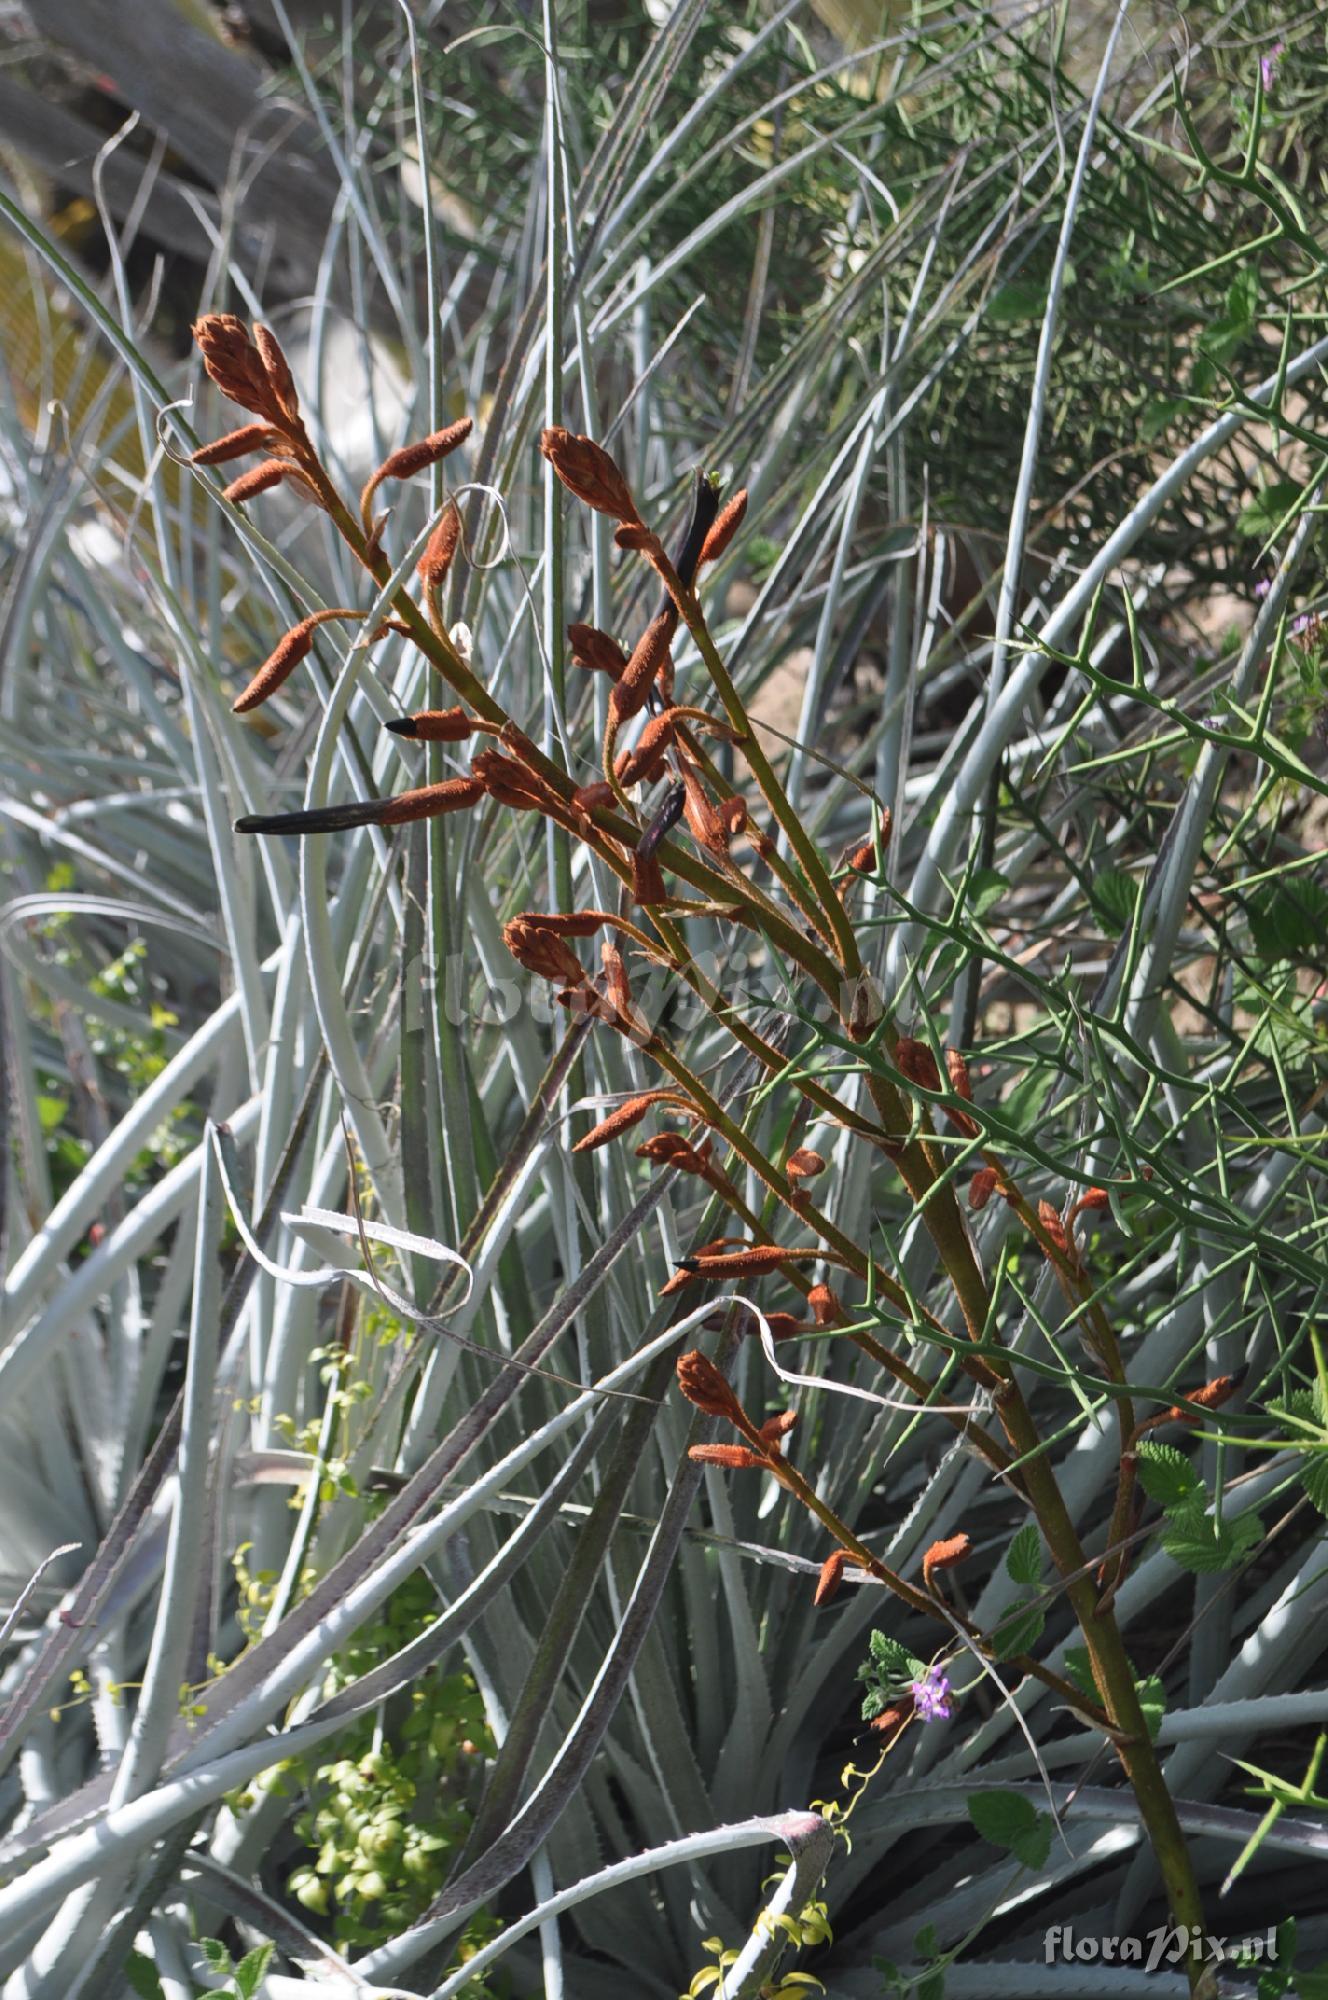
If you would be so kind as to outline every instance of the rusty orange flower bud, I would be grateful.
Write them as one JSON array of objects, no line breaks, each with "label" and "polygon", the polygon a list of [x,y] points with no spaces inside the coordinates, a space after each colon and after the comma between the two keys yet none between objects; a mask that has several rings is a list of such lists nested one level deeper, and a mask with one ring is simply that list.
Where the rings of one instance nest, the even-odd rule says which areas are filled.
[{"label": "rusty orange flower bud", "polygon": [[673,1098],[674,1093],[667,1091],[650,1091],[632,1097],[626,1100],[578,1141],[571,1150],[577,1153],[590,1151],[608,1143],[640,1122],[652,1104]]},{"label": "rusty orange flower bud", "polygon": [[[945,1067],[951,1088],[955,1094],[967,1101],[972,1102],[972,1092],[967,1063],[961,1052],[948,1047],[944,1052]],[[945,1114],[956,1129],[967,1136],[975,1136],[980,1130],[979,1125],[970,1115],[952,1107],[947,1107]]]},{"label": "rusty orange flower bud", "polygon": [[483,787],[471,776],[457,776],[398,796],[385,802],[386,809],[377,824],[394,825],[435,816],[441,813],[472,808],[484,796]]},{"label": "rusty orange flower bud", "polygon": [[790,1433],[795,1427],[798,1420],[798,1412],[790,1409],[771,1417],[763,1422],[760,1427],[760,1435],[764,1442],[773,1446]]},{"label": "rusty orange flower bud", "polygon": [[814,1606],[818,1608],[832,1600],[841,1587],[847,1558],[845,1550],[837,1549],[826,1559],[821,1568],[813,1599]]},{"label": "rusty orange flower bud", "polygon": [[615,796],[611,785],[603,780],[578,789],[573,793],[571,803],[578,812],[588,816],[597,810],[605,809],[612,810],[616,804]]},{"label": "rusty orange flower bud", "polygon": [[457,706],[446,709],[418,711],[410,715],[390,720],[385,725],[390,732],[412,740],[454,742],[468,739],[473,733],[475,724],[462,707]]},{"label": "rusty orange flower bud", "polygon": [[277,646],[243,692],[232,704],[234,714],[244,714],[259,706],[278,690],[299,662],[307,656],[312,647],[314,633],[321,624],[334,620],[355,620],[362,615],[353,609],[333,608],[315,613],[301,621],[284,634]]},{"label": "rusty orange flower bud", "polygon": [[[796,1337],[810,1330],[814,1323],[800,1321],[795,1314],[784,1311],[765,1312],[764,1317],[774,1342]],[[754,1318],[748,1330],[754,1334],[758,1330]]]},{"label": "rusty orange flower bud", "polygon": [[745,1414],[735,1392],[715,1364],[699,1350],[691,1350],[680,1357],[677,1363],[677,1376],[679,1388],[686,1399],[707,1414],[741,1424]]},{"label": "rusty orange flower bud", "polygon": [[654,1164],[675,1166],[684,1172],[703,1173],[706,1162],[691,1146],[687,1139],[680,1133],[669,1131],[652,1135],[635,1149],[636,1156],[650,1160]]},{"label": "rusty orange flower bud", "polygon": [[231,314],[206,314],[193,324],[192,331],[207,373],[223,396],[285,430],[284,414],[277,399],[264,362],[243,321]]},{"label": "rusty orange flower bud", "polygon": [[1110,1197],[1106,1188],[1092,1187],[1076,1200],[1071,1211],[1072,1218],[1080,1213],[1107,1210],[1110,1206]]},{"label": "rusty orange flower bud", "polygon": [[256,422],[241,427],[209,443],[204,444],[190,454],[190,464],[205,466],[227,462],[252,451],[270,449],[280,441],[278,435],[268,423]]},{"label": "rusty orange flower bud", "polygon": [[615,922],[610,913],[596,910],[569,913],[525,911],[517,913],[517,921],[566,937],[588,937],[596,934],[605,924]]},{"label": "rusty orange flower bud", "polygon": [[734,795],[719,803],[718,812],[730,840],[745,831],[748,820],[748,808],[745,800],[740,795]]},{"label": "rusty orange flower bud", "polygon": [[970,1536],[961,1532],[951,1537],[934,1542],[925,1552],[923,1560],[923,1572],[924,1584],[928,1590],[933,1590],[936,1572],[958,1566],[970,1555],[972,1546]]},{"label": "rusty orange flower bud", "polygon": [[741,489],[726,502],[707,532],[699,557],[698,568],[717,561],[725,552],[742,524],[747,509],[748,495],[746,489]]},{"label": "rusty orange flower bud", "polygon": [[251,815],[234,821],[236,832],[300,834],[340,831],[367,825],[391,826],[472,807],[483,797],[483,788],[470,778],[457,777],[390,798],[353,802],[342,805],[278,815]]},{"label": "rusty orange flower bud", "polygon": [[254,343],[260,358],[269,387],[279,411],[285,422],[284,428],[295,429],[300,425],[299,404],[292,375],[285,355],[274,333],[264,324],[256,323],[254,327]]},{"label": "rusty orange flower bud", "polygon": [[907,1721],[913,1712],[911,1699],[896,1703],[885,1709],[872,1719],[870,1726],[873,1730],[884,1733]]},{"label": "rusty orange flower bud", "polygon": [[670,899],[659,862],[652,854],[643,857],[639,852],[633,852],[631,859],[632,867],[632,894],[635,902],[644,908],[657,907],[667,903]]},{"label": "rusty orange flower bud", "polygon": [[521,810],[545,810],[557,800],[543,781],[524,764],[496,750],[484,750],[472,759],[472,773],[497,802]]},{"label": "rusty orange flower bud", "polygon": [[639,523],[640,519],[626,479],[609,453],[587,436],[573,434],[561,427],[548,427],[541,433],[539,449],[563,484],[587,505],[622,522]]},{"label": "rusty orange flower bud", "polygon": [[653,784],[664,770],[667,752],[673,741],[675,732],[672,716],[667,713],[651,718],[644,728],[636,748],[622,757],[615,765],[615,773],[622,788],[626,790],[637,784]]},{"label": "rusty orange flower bud", "polygon": [[682,1270],[688,1279],[711,1279],[759,1276],[778,1268],[781,1264],[818,1258],[826,1253],[816,1249],[787,1249],[777,1244],[756,1244],[730,1250],[719,1250],[684,1260]]},{"label": "rusty orange flower bud", "polygon": [[572,649],[573,662],[584,670],[603,672],[613,681],[617,680],[629,658],[611,637],[593,625],[575,622],[567,627],[567,636]]},{"label": "rusty orange flower bud", "polygon": [[[397,448],[373,472],[362,490],[360,502],[361,515],[368,532],[373,497],[383,482],[406,480],[446,458],[468,438],[473,428],[472,419],[465,417],[426,437]],[[456,544],[454,538],[448,561]]]},{"label": "rusty orange flower bud", "polygon": [[788,1158],[785,1164],[785,1171],[789,1179],[795,1182],[812,1179],[825,1171],[826,1164],[824,1158],[817,1152],[808,1148],[798,1148]]},{"label": "rusty orange flower bud", "polygon": [[670,605],[656,615],[641,638],[615,684],[610,697],[610,710],[618,725],[629,720],[645,705],[658,672],[667,658],[678,620],[677,611]]},{"label": "rusty orange flower bud", "polygon": [[985,1166],[976,1171],[968,1188],[968,1203],[971,1210],[978,1211],[985,1207],[997,1189],[998,1175],[994,1168]]},{"label": "rusty orange flower bud", "polygon": [[939,1091],[942,1087],[939,1072],[934,1055],[926,1043],[910,1037],[901,1037],[895,1049],[893,1058],[896,1066],[907,1080],[923,1088]]},{"label": "rusty orange flower bud", "polygon": [[309,494],[313,494],[313,489],[298,468],[289,461],[280,459],[268,459],[239,476],[224,489],[222,497],[233,504],[241,504],[286,481],[293,483]]},{"label": "rusty orange flower bud", "polygon": [[614,534],[615,545],[626,551],[644,553],[656,568],[666,560],[662,543],[654,532],[640,523],[620,523]]},{"label": "rusty orange flower bud", "polygon": [[1069,1260],[1074,1261],[1074,1253],[1070,1245],[1058,1209],[1051,1203],[1042,1199],[1038,1205],[1038,1219],[1048,1239],[1061,1256]]},{"label": "rusty orange flower bud", "polygon": [[892,825],[892,812],[886,807],[880,810],[875,836],[854,846],[845,859],[847,866],[857,874],[867,875],[876,874],[885,850],[889,843]]},{"label": "rusty orange flower bud", "polygon": [[427,589],[432,590],[440,586],[447,574],[459,543],[461,531],[461,518],[455,503],[449,502],[431,533],[417,566],[417,573]]},{"label": "rusty orange flower bud", "polygon": [[766,1462],[758,1453],[744,1446],[715,1443],[689,1446],[688,1455],[693,1462],[714,1465],[729,1469],[742,1469],[763,1466]]},{"label": "rusty orange flower bud", "polygon": [[682,774],[684,790],[684,818],[691,833],[702,847],[722,858],[727,856],[729,836],[727,826],[711,801],[699,776],[691,765],[685,765]]},{"label": "rusty orange flower bud", "polygon": [[971,1103],[973,1096],[970,1077],[967,1062],[961,1051],[948,1047],[944,1052],[946,1068],[951,1087],[955,1094]]},{"label": "rusty orange flower bud", "polygon": [[818,1253],[790,1251],[777,1244],[757,1244],[735,1249],[716,1252],[701,1259],[701,1275],[710,1278],[762,1274],[779,1268],[781,1264],[800,1255],[814,1255]]},{"label": "rusty orange flower bud", "polygon": [[[1216,1409],[1226,1402],[1240,1387],[1247,1371],[1242,1370],[1234,1374],[1227,1374],[1211,1380],[1195,1390],[1186,1392],[1189,1401],[1205,1409]],[[1199,1420],[1189,1411],[1180,1406],[1172,1406],[1159,1421],[1174,1421],[1196,1424]]]},{"label": "rusty orange flower bud", "polygon": [[422,439],[400,447],[390,453],[373,475],[371,484],[376,485],[386,480],[404,480],[439,462],[458,448],[470,435],[473,429],[473,420],[467,416]]},{"label": "rusty orange flower bud", "polygon": [[585,982],[588,975],[566,943],[554,932],[526,919],[515,918],[503,925],[503,940],[510,953],[524,968],[540,977],[574,988]]},{"label": "rusty orange flower bud", "polygon": [[601,958],[609,998],[616,1012],[625,1019],[630,1021],[634,1014],[634,1002],[624,960],[617,944],[611,938],[601,942]]},{"label": "rusty orange flower bud", "polygon": [[846,1324],[841,1302],[832,1288],[826,1282],[813,1286],[808,1296],[808,1304],[812,1311],[817,1329],[828,1329]]}]

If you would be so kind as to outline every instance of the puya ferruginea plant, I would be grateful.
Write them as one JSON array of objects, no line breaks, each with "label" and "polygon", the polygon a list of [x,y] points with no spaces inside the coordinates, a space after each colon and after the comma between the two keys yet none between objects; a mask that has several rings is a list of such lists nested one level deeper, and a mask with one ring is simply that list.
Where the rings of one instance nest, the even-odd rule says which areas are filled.
[{"label": "puya ferruginea plant", "polygon": [[[581,785],[505,711],[450,639],[440,595],[462,540],[456,505],[445,503],[418,563],[418,598],[404,584],[393,593],[389,625],[419,648],[453,698],[388,724],[404,738],[472,748],[467,770],[395,796],[238,820],[240,832],[309,836],[487,808],[537,815],[594,856],[601,881],[616,881],[616,907],[520,911],[503,931],[511,956],[570,1012],[628,1039],[659,1076],[575,1139],[579,1155],[618,1142],[650,1119],[674,1121],[636,1146],[651,1165],[697,1177],[733,1219],[736,1232],[696,1247],[662,1288],[663,1295],[776,1280],[793,1295],[761,1312],[770,1339],[816,1334],[854,1342],[889,1379],[892,1394],[928,1403],[933,1387],[880,1333],[919,1324],[953,1350],[975,1400],[934,1409],[1020,1498],[1036,1522],[1086,1645],[1093,1695],[979,1629],[950,1602],[942,1577],[970,1553],[961,1525],[926,1551],[919,1583],[890,1570],[833,1511],[788,1453],[795,1413],[756,1422],[713,1361],[693,1350],[677,1363],[681,1395],[736,1435],[692,1448],[701,1462],[733,1472],[764,1471],[823,1526],[829,1545],[815,1597],[825,1603],[852,1569],[940,1627],[941,1638],[1052,1686],[1111,1745],[1132,1785],[1176,1923],[1198,1931],[1203,1915],[1183,1836],[1148,1731],[1135,1676],[1113,1613],[1136,1513],[1137,1444],[1158,1421],[1189,1421],[1233,1392],[1230,1379],[1201,1386],[1183,1405],[1140,1421],[1132,1404],[1120,1350],[1079,1248],[1078,1219],[1110,1198],[1096,1187],[1064,1206],[1030,1201],[985,1135],[963,1054],[899,1033],[869,975],[853,911],[860,878],[878,872],[889,816],[840,863],[827,858],[790,802],[712,634],[701,599],[703,576],[743,527],[746,494],[721,502],[717,481],[696,475],[686,530],[672,555],[644,518],[620,466],[592,439],[551,427],[539,449],[575,499],[614,520],[617,548],[650,571],[657,605],[630,646],[586,623],[568,628],[572,662],[610,683],[596,781]],[[1067,1508],[1007,1344],[944,1156],[947,1127],[976,1163],[966,1198],[974,1210],[998,1196],[1009,1204],[1055,1277],[1084,1346],[1113,1388],[1120,1443],[1117,1493],[1106,1552],[1090,1561]],[[346,503],[307,436],[287,366],[270,332],[212,315],[195,328],[206,367],[217,386],[256,420],[194,455],[205,466],[248,456],[260,461],[225,490],[242,503],[285,481],[322,509],[381,592],[393,576],[374,503],[381,488],[439,463],[466,438],[468,421],[393,452],[366,483],[357,508]],[[916,1306],[893,1273],[836,1224],[815,1199],[827,1162],[797,1135],[806,1120],[833,1124],[897,1172],[931,1238],[964,1334],[958,1345],[937,1309]],[[816,990],[866,1094],[853,1101],[788,1056],[699,968],[687,946],[688,924],[707,917],[746,929],[790,981]],[[778,1158],[762,1148],[636,1001],[632,976],[640,965],[683,983],[764,1077],[794,1096],[793,1141]],[[287,633],[233,705],[242,713],[267,700],[310,652],[322,624],[361,619],[354,607],[336,607],[303,619]],[[949,1686],[930,1678],[877,1715],[886,1730],[948,1711]],[[675,699],[673,646],[686,633],[709,687],[704,699]],[[873,1307],[872,1329],[855,1324],[849,1293],[864,1287]],[[760,1215],[737,1183],[746,1174],[766,1190]]]}]

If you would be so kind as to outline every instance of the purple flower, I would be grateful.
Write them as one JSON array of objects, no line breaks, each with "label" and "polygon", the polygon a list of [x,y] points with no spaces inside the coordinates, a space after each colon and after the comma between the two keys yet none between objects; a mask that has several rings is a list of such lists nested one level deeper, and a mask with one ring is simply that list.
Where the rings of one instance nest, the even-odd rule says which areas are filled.
[{"label": "purple flower", "polygon": [[1256,600],[1262,601],[1268,594],[1271,588],[1271,579],[1266,577],[1259,580],[1254,587],[1253,594]]},{"label": "purple flower", "polygon": [[1267,93],[1273,89],[1282,57],[1284,53],[1285,45],[1279,41],[1265,54],[1260,59],[1260,71],[1263,90]]},{"label": "purple flower", "polygon": [[949,1719],[954,1711],[949,1680],[937,1667],[929,1667],[924,1675],[910,1684],[917,1714],[925,1721]]}]

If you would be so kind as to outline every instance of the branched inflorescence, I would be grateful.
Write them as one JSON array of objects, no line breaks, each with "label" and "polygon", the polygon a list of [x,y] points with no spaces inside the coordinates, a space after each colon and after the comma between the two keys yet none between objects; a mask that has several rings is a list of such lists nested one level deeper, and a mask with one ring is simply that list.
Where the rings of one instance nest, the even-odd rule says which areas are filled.
[{"label": "branched inflorescence", "polygon": [[[539,448],[571,495],[614,520],[617,548],[653,572],[660,598],[632,645],[585,622],[567,629],[572,664],[610,683],[597,780],[580,786],[497,703],[446,632],[440,594],[463,540],[456,504],[445,501],[418,565],[419,600],[399,587],[386,625],[411,639],[449,687],[453,699],[388,723],[403,738],[458,746],[481,738],[465,771],[400,795],[237,821],[240,831],[307,835],[491,807],[539,816],[590,853],[618,886],[618,908],[519,912],[505,924],[505,944],[522,969],[552,985],[558,1004],[629,1039],[660,1072],[660,1083],[623,1101],[574,1141],[577,1154],[612,1144],[651,1117],[675,1120],[635,1148],[655,1168],[697,1176],[732,1214],[740,1232],[697,1246],[663,1286],[663,1293],[777,1279],[795,1298],[759,1316],[775,1342],[811,1331],[852,1342],[920,1406],[935,1390],[896,1349],[851,1319],[844,1287],[866,1286],[876,1330],[894,1321],[940,1337],[987,1407],[935,1409],[1017,1491],[1037,1521],[1089,1650],[1098,1702],[1022,1653],[1012,1664],[1055,1688],[1116,1745],[1139,1801],[1179,1924],[1203,1921],[1184,1843],[1145,1725],[1134,1677],[1112,1612],[1134,1523],[1136,1439],[1155,1422],[1189,1420],[1237,1386],[1225,1379],[1151,1419],[1136,1419],[1117,1343],[1075,1237],[1079,1217],[1109,1205],[1111,1190],[1082,1186],[1060,1208],[1030,1201],[990,1144],[963,1053],[897,1032],[865,968],[854,919],[854,888],[879,871],[890,828],[885,811],[838,865],[828,862],[789,800],[711,634],[699,594],[700,579],[741,530],[746,493],[722,503],[715,479],[696,475],[686,533],[670,557],[612,456],[590,438],[551,427]],[[972,1165],[966,1204],[975,1212],[998,1194],[1010,1205],[1057,1280],[1085,1346],[1117,1391],[1120,1479],[1106,1551],[1086,1559],[1020,1383],[1017,1360],[1002,1342],[971,1233],[943,1160],[952,1133]],[[260,462],[224,490],[237,503],[285,482],[325,511],[381,593],[392,575],[382,544],[389,518],[373,511],[380,488],[438,464],[467,439],[468,419],[390,453],[349,509],[308,439],[288,367],[271,333],[212,315],[194,329],[210,377],[256,420],[194,454],[203,467],[253,455]],[[730,1472],[764,1471],[821,1522],[831,1542],[815,1597],[827,1603],[851,1569],[993,1660],[1002,1649],[948,1603],[941,1578],[971,1553],[968,1536],[956,1530],[927,1550],[917,1584],[894,1573],[838,1518],[786,1455],[795,1412],[755,1422],[714,1363],[695,1350],[677,1363],[681,1394],[737,1437],[692,1446],[694,1460]],[[966,1337],[959,1340],[816,1203],[827,1160],[803,1139],[812,1120],[872,1147],[897,1170],[934,1242]],[[819,989],[865,1090],[850,1102],[786,1056],[691,960],[685,926],[700,916],[746,928],[789,977]],[[791,1094],[790,1139],[780,1158],[765,1153],[636,1003],[631,978],[636,959],[685,983],[758,1070]],[[363,618],[354,608],[319,610],[291,627],[233,705],[242,714],[270,698],[311,650],[322,625]],[[882,1729],[950,1713],[950,1684],[937,1671],[877,1718]],[[686,633],[710,683],[706,700],[676,700],[673,647]],[[741,786],[724,777],[706,746],[718,739],[747,770]],[[758,1217],[734,1182],[742,1168],[772,1197]]]}]

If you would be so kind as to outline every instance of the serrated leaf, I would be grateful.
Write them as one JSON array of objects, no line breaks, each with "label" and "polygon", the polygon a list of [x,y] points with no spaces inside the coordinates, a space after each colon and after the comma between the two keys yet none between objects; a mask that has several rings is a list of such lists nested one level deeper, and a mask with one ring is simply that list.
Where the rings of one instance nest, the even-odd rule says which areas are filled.
[{"label": "serrated leaf", "polygon": [[1285,1416],[1304,1422],[1318,1421],[1315,1392],[1307,1388],[1295,1388],[1285,1398],[1271,1399],[1268,1405],[1269,1410],[1273,1415]]},{"label": "serrated leaf", "polygon": [[1031,1651],[1042,1635],[1046,1621],[1044,1609],[1032,1600],[1022,1600],[1007,1610],[1000,1620],[992,1637],[997,1659],[1004,1660]]},{"label": "serrated leaf", "polygon": [[1039,1579],[1042,1567],[1042,1551],[1040,1534],[1036,1525],[1030,1521],[1020,1528],[1013,1538],[1005,1558],[1005,1569],[1011,1580],[1022,1585],[1035,1585]]},{"label": "serrated leaf", "polygon": [[1285,481],[1273,483],[1263,490],[1237,517],[1237,528],[1242,535],[1265,542],[1278,530],[1285,518],[1300,496],[1302,489],[1298,482]]},{"label": "serrated leaf", "polygon": [[1320,954],[1324,937],[1328,930],[1328,890],[1311,880],[1301,876],[1292,881],[1277,881],[1261,884],[1249,895],[1247,914],[1251,936],[1260,957],[1270,961],[1314,962]]},{"label": "serrated leaf", "polygon": [[1302,1461],[1301,1481],[1304,1492],[1321,1514],[1328,1516],[1328,1448],[1305,1454]]},{"label": "serrated leaf", "polygon": [[241,2000],[252,2000],[262,1983],[274,1949],[273,1943],[268,1942],[260,1945],[246,1954],[234,1970],[234,1978]]},{"label": "serrated leaf", "polygon": [[1012,1088],[1002,1108],[1005,1116],[1018,1130],[1030,1129],[1039,1116],[1056,1080],[1055,1071],[1048,1065],[1029,1072]]},{"label": "serrated leaf", "polygon": [[1141,423],[1141,431],[1144,443],[1152,444],[1187,407],[1183,398],[1151,398],[1145,406]]},{"label": "serrated leaf", "polygon": [[1035,1869],[1044,1865],[1050,1850],[1052,1823],[1049,1816],[1039,1812],[1023,1794],[1010,1790],[969,1795],[967,1802],[969,1815],[978,1831],[989,1843],[1012,1853],[1024,1866]]},{"label": "serrated leaf", "polygon": [[1095,1703],[1100,1699],[1092,1670],[1090,1656],[1085,1646],[1066,1647],[1064,1659],[1067,1675],[1087,1698]]},{"label": "serrated leaf", "polygon": [[976,870],[970,879],[966,909],[969,915],[981,917],[999,904],[1011,887],[1009,879],[999,871],[992,868],[981,868]]},{"label": "serrated leaf", "polygon": [[1015,1843],[1011,1851],[1024,1867],[1036,1871],[1045,1866],[1049,1855],[1053,1828],[1053,1822],[1047,1813],[1037,1813],[1035,1827],[1025,1836]]},{"label": "serrated leaf", "polygon": [[233,1968],[229,1951],[222,1942],[213,1938],[205,1937],[199,1940],[199,1948],[210,1969],[223,1976],[228,1976]]},{"label": "serrated leaf", "polygon": [[1216,1573],[1233,1567],[1245,1557],[1263,1532],[1257,1515],[1245,1514],[1232,1521],[1224,1519],[1219,1523],[1214,1517],[1188,1505],[1171,1516],[1168,1531],[1163,1537],[1162,1545],[1167,1554],[1184,1569],[1196,1574]]},{"label": "serrated leaf", "polygon": [[1144,1438],[1137,1447],[1137,1468],[1139,1480],[1149,1498],[1169,1512],[1183,1506],[1195,1494],[1201,1492],[1201,1481],[1185,1454],[1175,1446]]},{"label": "serrated leaf", "polygon": [[1253,326],[1258,307],[1259,285],[1257,271],[1252,267],[1245,267],[1233,280],[1228,289],[1226,304],[1226,318],[1234,326]]},{"label": "serrated leaf", "polygon": [[1136,1684],[1140,1705],[1150,1739],[1155,1742],[1166,1710],[1165,1689],[1160,1678],[1154,1674]]},{"label": "serrated leaf", "polygon": [[[994,295],[999,298],[1002,292],[1012,294],[1008,309],[1013,320],[1035,316],[1040,320],[1047,309],[1048,290],[1045,283],[1038,279],[1013,278]],[[1072,257],[1067,257],[1061,279],[1063,294],[1079,283],[1079,270]]]},{"label": "serrated leaf", "polygon": [[138,1950],[131,1950],[125,1962],[125,1975],[138,2000],[164,2000],[160,1978],[153,1960]]},{"label": "serrated leaf", "polygon": [[1095,873],[1092,883],[1092,893],[1095,907],[1114,933],[1118,935],[1133,918],[1137,899],[1137,885],[1134,877],[1124,871],[1105,867]]},{"label": "serrated leaf", "polygon": [[1017,324],[1041,319],[1046,309],[1048,295],[1046,283],[1034,279],[1015,279],[995,290],[987,305],[986,316],[989,322],[996,325]]},{"label": "serrated leaf", "polygon": [[903,1644],[874,1629],[869,1636],[870,1661],[861,1677],[880,1681],[886,1688],[900,1688],[906,1686],[924,1671],[924,1665]]}]

